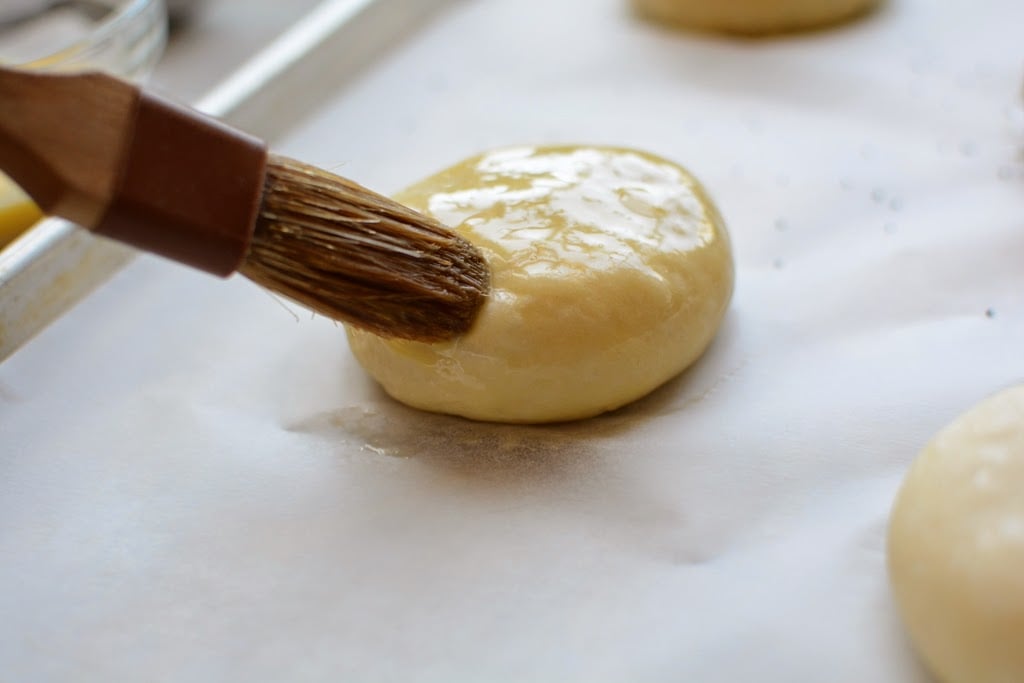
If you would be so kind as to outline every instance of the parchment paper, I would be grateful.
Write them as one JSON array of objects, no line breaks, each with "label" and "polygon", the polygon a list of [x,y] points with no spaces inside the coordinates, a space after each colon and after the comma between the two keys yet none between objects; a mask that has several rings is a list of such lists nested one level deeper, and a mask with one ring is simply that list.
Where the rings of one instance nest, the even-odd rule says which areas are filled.
[{"label": "parchment paper", "polygon": [[383,397],[349,357],[340,327],[283,306],[244,280],[219,281],[146,257],[0,367],[0,679],[15,681],[491,681],[924,682],[896,619],[884,572],[884,534],[889,505],[907,465],[933,432],[982,397],[1024,379],[1024,120],[1020,107],[1024,6],[1016,0],[892,0],[884,11],[845,28],[779,40],[737,41],[674,32],[636,21],[619,0],[483,0],[454,4],[279,144],[281,149],[388,191],[491,145],[552,142],[614,143],[648,149],[687,164],[707,185],[732,228],[739,289],[715,345],[693,369],[633,407],[593,420],[549,428],[482,425],[408,410]]}]

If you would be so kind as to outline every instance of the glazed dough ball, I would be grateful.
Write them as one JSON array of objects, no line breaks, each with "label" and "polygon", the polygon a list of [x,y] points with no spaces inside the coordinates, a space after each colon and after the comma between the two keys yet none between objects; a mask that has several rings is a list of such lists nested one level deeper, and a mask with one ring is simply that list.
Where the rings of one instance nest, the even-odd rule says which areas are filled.
[{"label": "glazed dough ball", "polygon": [[864,12],[877,4],[878,0],[633,0],[634,7],[642,14],[657,20],[696,29],[753,35],[810,29],[847,19]]},{"label": "glazed dough ball", "polygon": [[350,327],[349,344],[358,360],[392,397],[412,406],[481,420],[511,422],[547,422],[589,417],[640,398],[690,365],[711,341],[728,305],[733,286],[733,265],[728,237],[718,213],[695,179],[677,165],[652,155],[626,149],[583,147],[523,147],[495,151],[469,159],[411,187],[396,198],[454,228],[481,249],[491,268],[491,292],[470,332],[455,341],[434,344],[386,339]]},{"label": "glazed dough ball", "polygon": [[1007,683],[1024,681],[1024,385],[1003,392],[979,404],[941,431],[920,455],[905,479],[893,510],[889,535],[889,572],[897,602],[910,635],[925,662],[944,683]]}]

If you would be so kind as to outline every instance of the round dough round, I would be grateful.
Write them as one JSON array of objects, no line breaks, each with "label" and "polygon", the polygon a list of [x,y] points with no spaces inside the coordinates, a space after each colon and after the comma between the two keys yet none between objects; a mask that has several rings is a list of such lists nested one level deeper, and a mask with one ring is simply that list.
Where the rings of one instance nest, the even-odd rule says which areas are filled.
[{"label": "round dough round", "polygon": [[392,397],[412,406],[482,420],[508,422],[551,422],[587,417],[622,406],[650,392],[691,364],[711,341],[727,307],[733,288],[733,263],[728,237],[718,212],[695,179],[676,164],[649,154],[625,149],[586,147],[521,147],[493,151],[462,162],[407,189],[396,198],[454,228],[481,249],[491,268],[491,292],[471,330],[455,341],[431,344],[383,338],[349,327],[349,345],[359,361]]},{"label": "round dough round", "polygon": [[898,606],[912,639],[925,662],[944,683],[1004,683],[1024,681],[1024,386],[1014,387],[987,399],[945,427],[921,453],[906,477],[893,509],[889,537],[889,573]]},{"label": "round dough round", "polygon": [[753,35],[805,30],[831,24],[865,12],[877,4],[878,0],[633,0],[634,7],[642,14],[657,20],[696,29]]}]

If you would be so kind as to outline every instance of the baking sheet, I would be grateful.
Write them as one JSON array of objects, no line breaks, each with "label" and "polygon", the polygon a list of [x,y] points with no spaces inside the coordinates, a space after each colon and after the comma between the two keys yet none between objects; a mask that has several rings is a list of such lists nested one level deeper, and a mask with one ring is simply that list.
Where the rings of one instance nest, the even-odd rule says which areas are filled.
[{"label": "baking sheet", "polygon": [[737,681],[926,682],[896,623],[883,570],[887,510],[907,464],[931,434],[979,398],[1024,378],[1024,186],[1019,2],[899,0],[857,25],[782,40],[734,41],[676,33],[635,21],[618,0],[452,2],[281,139],[278,148],[388,191],[490,145],[574,141],[634,145],[688,164],[715,196],[733,233],[738,267],[737,295],[717,341],[696,367],[635,406],[601,418],[558,427],[502,427],[418,413],[388,401],[350,359],[339,327],[287,308],[240,279],[224,283],[144,257],[0,367],[0,614],[0,657],[11,680]]}]

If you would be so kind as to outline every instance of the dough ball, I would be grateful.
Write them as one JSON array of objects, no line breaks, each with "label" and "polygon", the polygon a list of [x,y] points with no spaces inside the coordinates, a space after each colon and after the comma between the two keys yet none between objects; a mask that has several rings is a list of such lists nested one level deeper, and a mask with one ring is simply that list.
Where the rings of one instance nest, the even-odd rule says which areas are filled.
[{"label": "dough ball", "polygon": [[434,344],[381,338],[361,330],[348,329],[350,347],[359,361],[391,396],[413,407],[482,420],[508,422],[553,422],[587,417],[622,406],[648,393],[690,365],[711,341],[728,305],[733,286],[733,265],[728,237],[718,212],[695,179],[676,164],[649,154],[624,149],[585,147],[522,147],[494,151],[469,159],[407,189],[396,198],[454,228],[482,250],[491,268],[491,292],[470,332],[455,341]]},{"label": "dough ball", "polygon": [[876,5],[879,0],[633,0],[634,7],[641,14],[660,21],[702,30],[754,35],[804,30],[819,27],[847,19],[864,12]]},{"label": "dough ball", "polygon": [[924,661],[944,683],[1011,683],[1024,681],[1024,386],[1018,386],[987,399],[947,426],[926,447],[908,473],[893,509],[889,537],[889,573],[898,606],[912,639]]}]

